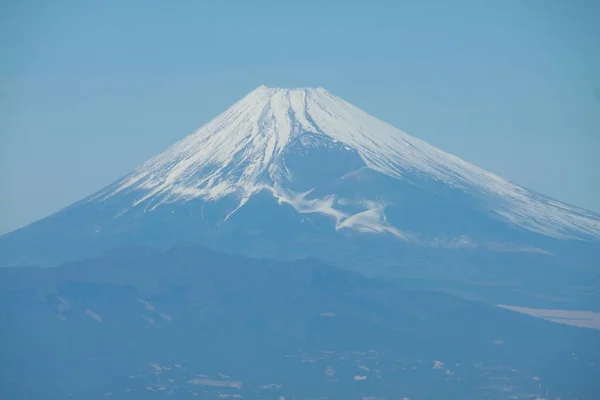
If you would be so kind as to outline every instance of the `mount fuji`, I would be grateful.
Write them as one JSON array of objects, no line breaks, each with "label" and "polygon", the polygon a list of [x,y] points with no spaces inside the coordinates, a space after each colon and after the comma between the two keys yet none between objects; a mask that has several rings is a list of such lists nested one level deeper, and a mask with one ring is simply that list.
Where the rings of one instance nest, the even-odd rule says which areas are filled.
[{"label": "mount fuji", "polygon": [[533,192],[438,149],[366,113],[324,89],[285,89],[260,86],[201,128],[109,186],[59,212],[0,238],[0,265],[11,266],[31,264],[50,265],[96,255],[126,243],[165,248],[184,242],[193,242],[218,250],[250,256],[284,259],[307,257],[319,258],[368,273],[422,277],[497,277],[501,270],[507,280],[525,279],[535,266],[534,280],[555,270],[555,282],[575,270],[588,272],[597,281],[595,261],[600,254],[600,215],[552,199]]}]

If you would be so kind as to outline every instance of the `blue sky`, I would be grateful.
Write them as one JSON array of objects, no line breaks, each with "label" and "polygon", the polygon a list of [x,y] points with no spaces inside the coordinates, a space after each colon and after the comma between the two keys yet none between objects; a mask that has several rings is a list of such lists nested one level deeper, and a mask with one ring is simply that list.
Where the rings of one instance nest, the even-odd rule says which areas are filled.
[{"label": "blue sky", "polygon": [[600,1],[468,1],[301,1],[190,1],[168,2],[107,0],[100,2],[10,0],[0,3],[0,163],[0,232],[9,231],[45,216],[107,185],[203,124],[260,84],[280,87],[321,86],[374,115],[438,147],[532,189],[582,207],[600,212]]}]

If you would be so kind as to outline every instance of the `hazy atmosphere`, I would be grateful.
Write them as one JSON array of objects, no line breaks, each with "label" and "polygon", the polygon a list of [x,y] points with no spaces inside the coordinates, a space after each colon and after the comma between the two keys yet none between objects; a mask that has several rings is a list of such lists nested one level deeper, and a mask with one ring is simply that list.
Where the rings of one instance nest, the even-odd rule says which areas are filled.
[{"label": "hazy atmosphere", "polygon": [[82,3],[78,2],[6,1],[0,5],[1,86],[0,131],[0,189],[3,195],[0,219],[0,232],[7,232],[54,212],[110,183],[202,125],[256,87],[322,87],[412,135],[530,189],[591,210],[600,211],[600,54],[598,50],[600,3],[593,1],[514,1],[482,2],[462,1],[403,2],[205,2],[183,1],[173,5],[146,1]]},{"label": "hazy atmosphere", "polygon": [[193,399],[296,400],[600,400],[600,9],[599,1],[276,1],[82,2],[4,1],[0,6],[0,191],[0,398],[10,400],[189,400]]}]

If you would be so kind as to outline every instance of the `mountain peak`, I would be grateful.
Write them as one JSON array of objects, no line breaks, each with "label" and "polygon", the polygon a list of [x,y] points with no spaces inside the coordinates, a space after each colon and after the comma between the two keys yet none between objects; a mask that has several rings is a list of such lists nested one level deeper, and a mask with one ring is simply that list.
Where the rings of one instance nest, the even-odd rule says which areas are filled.
[{"label": "mountain peak", "polygon": [[336,141],[344,141],[339,134],[328,135],[315,121],[323,121],[323,117],[343,120],[343,115],[328,115],[329,111],[348,104],[321,88],[271,88],[261,85],[207,124],[140,167],[118,188],[117,192],[130,188],[150,189],[148,196],[168,194],[170,198],[206,197],[213,200],[240,190],[246,194],[262,188],[265,173],[287,146],[300,136],[310,134]]},{"label": "mountain peak", "polygon": [[314,88],[310,87],[297,87],[293,88],[273,87],[268,87],[265,85],[261,85],[252,91],[267,91],[271,93],[279,92],[283,91],[284,92],[297,92],[301,91],[306,92],[315,92],[320,93],[327,92],[327,90],[321,87]]},{"label": "mountain peak", "polygon": [[[485,213],[527,230],[555,237],[600,238],[600,219],[596,214],[560,203],[533,193],[515,184],[438,149],[370,115],[322,88],[271,88],[261,85],[204,126],[139,167],[131,174],[92,198],[96,200],[107,199],[119,193],[134,193],[133,208],[143,203],[145,208],[154,209],[162,204],[200,199],[212,202],[231,195],[239,200],[239,206],[230,213],[235,212],[257,193],[267,189],[281,203],[291,204],[302,213],[320,213],[335,219],[336,229],[360,225],[363,230],[390,233],[403,238],[410,236],[386,221],[386,199],[363,197],[351,201],[363,205],[358,216],[341,210],[339,202],[349,202],[336,193],[329,193],[324,197],[312,198],[323,174],[334,174],[327,170],[316,171],[299,186],[291,184],[296,176],[303,175],[313,164],[329,158],[328,170],[343,171],[338,180],[353,170],[365,169],[392,179],[423,186],[440,185],[456,193],[467,193]],[[295,154],[308,152],[317,156],[297,161]]]}]

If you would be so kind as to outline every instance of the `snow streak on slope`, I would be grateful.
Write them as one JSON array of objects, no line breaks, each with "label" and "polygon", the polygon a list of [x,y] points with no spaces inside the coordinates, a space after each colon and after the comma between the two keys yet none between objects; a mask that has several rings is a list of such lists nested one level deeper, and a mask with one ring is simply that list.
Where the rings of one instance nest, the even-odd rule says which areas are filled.
[{"label": "snow streak on slope", "polygon": [[336,208],[335,199],[307,199],[305,195],[292,192],[278,181],[278,160],[286,146],[301,135],[309,134],[327,138],[332,144],[340,142],[358,153],[368,168],[400,180],[416,177],[435,180],[482,199],[482,207],[502,219],[528,230],[556,237],[600,238],[600,221],[595,214],[536,195],[496,175],[477,167],[411,136],[388,124],[373,117],[323,89],[280,89],[261,86],[197,131],[144,164],[121,182],[117,188],[101,194],[98,198],[106,198],[123,191],[141,191],[135,206],[151,198],[155,207],[161,203],[200,198],[211,201],[234,193],[241,199],[240,208],[254,193],[267,188],[280,201],[293,205],[299,212],[320,212],[335,218],[337,228],[352,228],[365,231],[387,232],[403,237],[399,227],[392,227],[386,222],[383,205],[374,203],[358,214],[348,215]]}]

